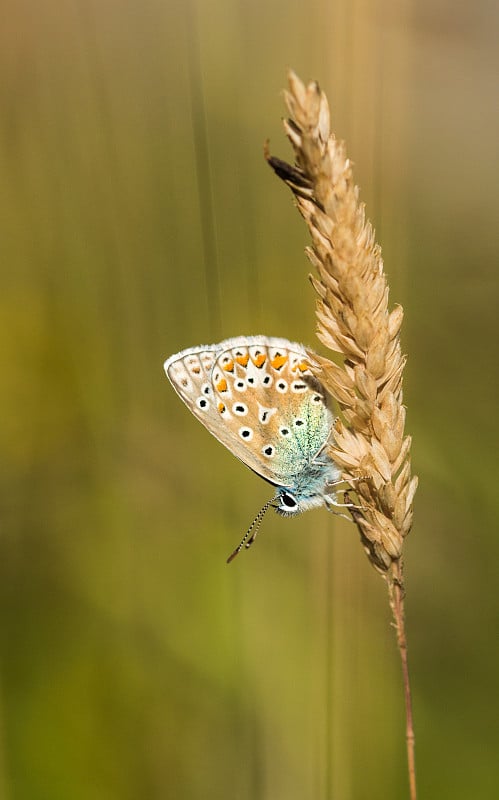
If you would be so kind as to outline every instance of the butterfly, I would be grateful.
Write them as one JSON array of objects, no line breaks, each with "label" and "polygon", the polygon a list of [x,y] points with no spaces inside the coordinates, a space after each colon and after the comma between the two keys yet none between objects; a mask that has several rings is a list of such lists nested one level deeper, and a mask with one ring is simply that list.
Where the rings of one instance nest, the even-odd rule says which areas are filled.
[{"label": "butterfly", "polygon": [[342,505],[337,503],[334,488],[340,482],[341,471],[328,454],[327,447],[331,443],[334,419],[324,387],[313,375],[310,367],[312,354],[307,352],[303,345],[278,338],[262,336],[239,336],[213,345],[188,348],[168,358],[164,364],[166,374],[176,392],[191,411],[216,438],[247,466],[276,488],[275,496],[265,504],[249,528],[240,544],[229,557],[228,563],[245,547],[253,543],[264,515],[269,507],[288,517],[319,506]]}]

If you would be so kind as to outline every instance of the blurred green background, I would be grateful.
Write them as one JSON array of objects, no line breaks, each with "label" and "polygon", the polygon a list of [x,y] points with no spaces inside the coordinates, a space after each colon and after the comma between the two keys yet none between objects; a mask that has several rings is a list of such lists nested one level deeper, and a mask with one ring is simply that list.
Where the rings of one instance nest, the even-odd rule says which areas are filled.
[{"label": "blurred green background", "polygon": [[406,544],[407,610],[421,797],[470,800],[499,797],[498,644],[498,229],[497,5],[403,0],[276,2],[224,0],[3,0],[0,32],[0,233],[2,265],[0,422],[2,515],[0,538],[0,797],[9,800],[126,800],[138,798],[234,798],[238,800],[398,800],[407,796],[402,685],[385,586],[367,562],[352,525],[317,511],[290,522],[269,514],[256,545],[228,568],[225,561],[270,490],[221,447],[182,406],[162,374],[164,357],[187,346],[251,332],[285,336],[316,347],[313,292],[307,281],[306,232],[287,192],[264,163],[261,146],[268,136],[275,155],[291,157],[280,124],[286,68],[320,81],[330,100],[334,130],[345,139],[384,254],[393,301],[406,308],[403,347],[409,355],[405,387],[414,470],[420,477],[414,529]]}]

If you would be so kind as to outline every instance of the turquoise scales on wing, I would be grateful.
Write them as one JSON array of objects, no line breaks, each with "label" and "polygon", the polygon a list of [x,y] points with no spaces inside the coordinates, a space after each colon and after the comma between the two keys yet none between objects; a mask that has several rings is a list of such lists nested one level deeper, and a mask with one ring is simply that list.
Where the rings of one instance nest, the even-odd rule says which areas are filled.
[{"label": "turquoise scales on wing", "polygon": [[220,442],[258,474],[277,487],[277,511],[288,514],[303,511],[318,505],[336,503],[332,486],[340,477],[338,468],[326,453],[326,446],[331,439],[333,420],[324,389],[310,372],[309,357],[302,345],[275,338],[261,336],[230,339],[216,345],[189,348],[165,361],[165,371],[176,391],[192,412]]}]

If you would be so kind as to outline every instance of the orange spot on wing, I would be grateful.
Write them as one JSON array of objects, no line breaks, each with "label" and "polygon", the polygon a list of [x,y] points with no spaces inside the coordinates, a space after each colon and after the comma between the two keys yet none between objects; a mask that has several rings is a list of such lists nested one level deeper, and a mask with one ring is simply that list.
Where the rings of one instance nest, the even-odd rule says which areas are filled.
[{"label": "orange spot on wing", "polygon": [[223,365],[223,370],[226,371],[230,372],[233,371],[234,367],[234,363],[233,360],[232,360]]},{"label": "orange spot on wing", "polygon": [[218,409],[221,414],[226,410],[226,407],[224,403],[220,402],[218,405]]},{"label": "orange spot on wing", "polygon": [[219,392],[225,392],[227,389],[227,381],[223,377],[216,385],[215,389]]},{"label": "orange spot on wing", "polygon": [[235,361],[240,365],[244,367],[246,367],[248,363],[249,359],[249,355],[247,353],[246,355],[240,356],[236,356]]},{"label": "orange spot on wing", "polygon": [[252,359],[254,364],[258,368],[262,367],[266,360],[266,355],[262,353],[259,354]]},{"label": "orange spot on wing", "polygon": [[192,369],[191,371],[195,374],[200,374],[200,370],[201,371],[199,367],[192,367]]},{"label": "orange spot on wing", "polygon": [[281,368],[287,361],[287,356],[278,356],[271,360],[271,364],[273,368],[277,370]]},{"label": "orange spot on wing", "polygon": [[310,368],[309,364],[305,361],[303,361],[298,364],[298,370],[299,368],[300,372],[304,372],[310,369]]}]

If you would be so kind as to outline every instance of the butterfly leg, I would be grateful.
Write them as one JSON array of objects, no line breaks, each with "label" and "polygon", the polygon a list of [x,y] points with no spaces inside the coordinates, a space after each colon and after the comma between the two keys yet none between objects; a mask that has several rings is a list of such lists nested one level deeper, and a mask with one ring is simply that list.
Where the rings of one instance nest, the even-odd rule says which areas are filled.
[{"label": "butterfly leg", "polygon": [[[337,507],[341,507],[352,508],[361,511],[366,510],[366,507],[361,505],[357,505],[350,502],[344,503],[340,503],[336,501],[336,497],[332,494],[332,498],[329,498],[329,503]],[[360,476],[356,478],[352,478],[348,480],[342,479],[335,481],[328,482],[326,485],[329,489],[345,483],[350,484],[363,480],[367,480],[367,476]],[[344,493],[345,495],[347,490],[346,489]]]},{"label": "butterfly leg", "polygon": [[336,515],[344,518],[350,521],[354,521],[350,517],[342,513],[332,510],[335,508],[345,508],[354,509],[360,511],[366,510],[366,507],[354,504],[349,502],[345,503],[339,503],[334,496],[328,496],[326,495],[324,499],[327,510]]},{"label": "butterfly leg", "polygon": [[329,481],[326,486],[332,487],[337,486],[343,484],[352,484],[361,481],[368,481],[370,477],[366,476],[361,476],[357,477],[354,477],[347,479],[342,478],[334,481]]},{"label": "butterfly leg", "polygon": [[339,504],[331,497],[325,496],[324,500],[327,511],[350,522],[353,522],[352,518],[345,514],[335,510],[334,511],[335,507],[351,507],[351,504]]}]

